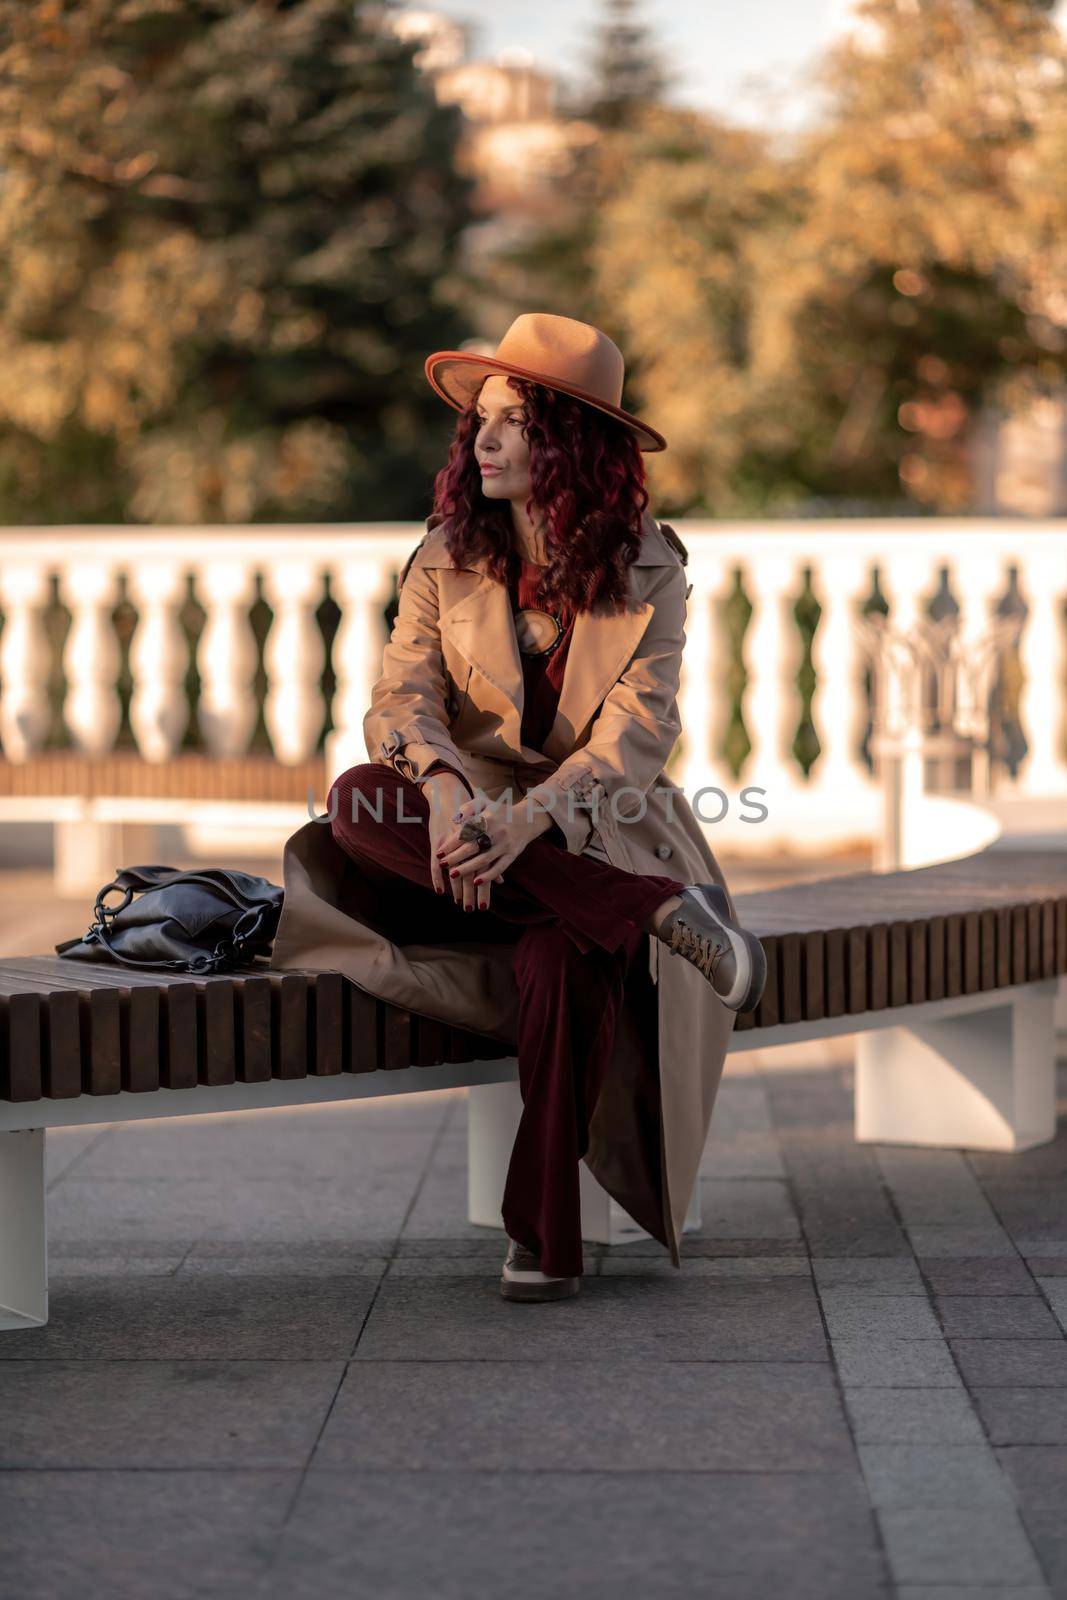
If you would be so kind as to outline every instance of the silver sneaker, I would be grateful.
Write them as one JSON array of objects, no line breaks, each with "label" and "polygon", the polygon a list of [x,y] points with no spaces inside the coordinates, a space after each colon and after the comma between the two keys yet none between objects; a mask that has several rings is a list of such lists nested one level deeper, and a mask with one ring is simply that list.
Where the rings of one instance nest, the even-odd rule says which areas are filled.
[{"label": "silver sneaker", "polygon": [[501,1294],[507,1299],[527,1301],[544,1301],[564,1298],[577,1294],[581,1286],[581,1276],[564,1277],[548,1276],[540,1271],[539,1258],[524,1246],[510,1238],[501,1278]]},{"label": "silver sneaker", "polygon": [[726,894],[718,883],[688,885],[681,894],[681,904],[664,919],[658,935],[674,951],[689,960],[702,971],[726,1006],[737,1011],[752,1011],[758,1003],[765,985],[767,970],[766,956],[759,938],[739,926],[730,916]]}]

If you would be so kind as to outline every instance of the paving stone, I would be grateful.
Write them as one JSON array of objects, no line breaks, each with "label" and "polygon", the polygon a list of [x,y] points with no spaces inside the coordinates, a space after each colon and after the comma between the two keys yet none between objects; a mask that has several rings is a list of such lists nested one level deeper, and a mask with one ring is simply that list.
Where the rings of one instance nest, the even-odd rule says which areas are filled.
[{"label": "paving stone", "polygon": [[950,1345],[968,1387],[1017,1386],[1067,1387],[1067,1342],[1059,1337],[1051,1340],[1031,1339],[951,1339]]},{"label": "paving stone", "polygon": [[186,1359],[195,1360],[344,1359],[350,1355],[377,1287],[373,1279],[346,1277],[333,1281],[321,1279],[180,1275],[173,1277],[74,1278],[58,1284],[49,1296],[49,1322],[43,1327],[4,1332],[0,1338],[0,1361],[72,1359]]},{"label": "paving stone", "polygon": [[352,1361],[314,1457],[314,1467],[390,1470],[439,1468],[445,1456],[454,1469],[604,1471],[613,1473],[699,1471],[850,1471],[855,1467],[852,1442],[830,1369],[815,1363],[659,1363],[611,1359],[591,1367],[588,1362]]},{"label": "paving stone", "polygon": [[151,1178],[156,1181],[188,1181],[192,1178],[211,1180],[221,1173],[249,1183],[269,1183],[281,1189],[313,1179],[328,1179],[343,1185],[374,1171],[386,1178],[403,1167],[406,1182],[422,1171],[431,1155],[443,1112],[433,1121],[413,1124],[410,1119],[371,1123],[342,1104],[303,1108],[300,1113],[205,1114],[202,1118],[157,1119],[120,1125],[109,1140],[96,1142],[78,1164],[78,1180]]},{"label": "paving stone", "polygon": [[800,1237],[800,1227],[785,1182],[767,1179],[711,1179],[701,1179],[701,1226],[696,1235],[714,1239],[735,1238],[795,1239]]},{"label": "paving stone", "polygon": [[300,1468],[306,1463],[345,1371],[343,1361],[162,1361],[53,1360],[0,1362],[0,1468],[97,1469],[153,1468],[170,1469]]},{"label": "paving stone", "polygon": [[922,1445],[860,1443],[857,1447],[871,1499],[877,1508],[929,1507],[968,1507],[980,1505],[1012,1506],[1014,1502],[1011,1487],[990,1447],[985,1444],[963,1445]]},{"label": "paving stone", "polygon": [[398,1234],[418,1181],[418,1173],[400,1167],[392,1176],[377,1172],[334,1178],[310,1177],[302,1183],[276,1187],[267,1180],[232,1179],[222,1169],[214,1179],[154,1180],[147,1177],[84,1180],[65,1176],[48,1195],[48,1228],[67,1240],[109,1240],[119,1246],[132,1237],[143,1241],[193,1242],[210,1234],[214,1239],[251,1242],[351,1241],[357,1238],[392,1238]]},{"label": "paving stone", "polygon": [[1067,1276],[1067,1256],[1056,1256],[1039,1253],[1042,1247],[1038,1246],[1037,1252],[1032,1254],[1027,1253],[1024,1258],[1026,1267],[1035,1278],[1048,1277]]},{"label": "paving stone", "polygon": [[879,1145],[875,1147],[879,1166],[909,1233],[916,1228],[932,1225],[977,1229],[996,1224],[996,1216],[985,1194],[961,1155],[956,1151]]},{"label": "paving stone", "polygon": [[348,1600],[370,1594],[377,1600],[407,1600],[423,1595],[452,1600],[505,1593],[511,1600],[617,1600],[621,1593],[637,1593],[645,1600],[766,1600],[769,1595],[788,1594],[791,1600],[885,1600],[886,1573],[859,1474],[635,1474],[627,1480],[625,1510],[620,1516],[619,1477],[600,1473],[376,1473],[348,1470],[309,1472],[281,1543],[279,1558],[257,1600]]},{"label": "paving stone", "polygon": [[936,1302],[947,1336],[965,1338],[1030,1338],[1046,1340],[1056,1338],[1060,1331],[1055,1318],[1038,1296],[1015,1296],[941,1295]]},{"label": "paving stone", "polygon": [[813,1270],[820,1293],[828,1289],[849,1288],[880,1294],[912,1294],[925,1295],[926,1291],[916,1263],[912,1256],[838,1258],[823,1257],[813,1261]]},{"label": "paving stone", "polygon": [[1019,1257],[1011,1255],[1003,1257],[987,1257],[933,1258],[924,1263],[924,1272],[935,1295],[1034,1295],[1038,1291],[1031,1272]]},{"label": "paving stone", "polygon": [[1045,1445],[1012,1445],[996,1448],[995,1454],[1002,1470],[1011,1482],[1018,1500],[1025,1505],[1047,1505],[1062,1512],[1067,1494],[1067,1446]]},{"label": "paving stone", "polygon": [[1010,1386],[995,1387],[974,1387],[971,1393],[991,1442],[996,1445],[1026,1444],[1067,1445],[1067,1388]]},{"label": "paving stone", "polygon": [[820,1289],[820,1299],[832,1339],[855,1337],[892,1337],[908,1339],[942,1339],[941,1330],[929,1302],[921,1296],[880,1294],[850,1287],[846,1288]]},{"label": "paving stone", "polygon": [[[768,1277],[802,1277],[810,1280],[811,1270],[806,1258],[793,1256],[721,1257],[717,1256],[695,1256],[684,1260],[681,1271],[694,1276],[724,1279],[754,1279]],[[602,1274],[607,1275],[661,1274],[668,1275],[678,1272],[664,1251],[659,1257],[633,1256],[623,1260],[613,1256],[605,1256],[602,1262]]]},{"label": "paving stone", "polygon": [[177,1246],[170,1249],[164,1245],[159,1245],[157,1254],[130,1256],[123,1252],[110,1255],[100,1253],[87,1258],[72,1254],[55,1263],[49,1262],[49,1286],[56,1289],[66,1279],[87,1276],[131,1276],[170,1277],[178,1271],[187,1254],[187,1246]]},{"label": "paving stone", "polygon": [[436,1166],[427,1171],[413,1207],[403,1224],[402,1237],[404,1241],[449,1239],[482,1242],[502,1237],[500,1231],[471,1223],[468,1218],[468,1174],[465,1166],[457,1164],[449,1167]]},{"label": "paving stone", "polygon": [[1067,1330],[1067,1280],[1039,1278],[1038,1283],[1040,1288],[1048,1300],[1054,1315],[1060,1327]]},{"label": "paving stone", "polygon": [[1040,1586],[1044,1578],[1028,1536],[1014,1508],[985,1505],[979,1507],[887,1508],[877,1513],[894,1577],[900,1583],[921,1581],[994,1585],[1005,1584]]},{"label": "paving stone", "polygon": [[1029,1242],[1051,1240],[1063,1241],[1067,1236],[1067,1194],[1060,1182],[1023,1182],[986,1180],[985,1188],[1004,1226],[1013,1237]]},{"label": "paving stone", "polygon": [[1064,1499],[1067,1494],[1067,1446],[1045,1445],[1009,1446],[998,1448],[995,1452],[1004,1474],[1012,1484],[1025,1526],[1056,1596],[1062,1596],[1067,1590],[1067,1527],[1063,1514]]},{"label": "paving stone", "polygon": [[887,1444],[981,1444],[985,1443],[980,1424],[964,1389],[936,1388],[929,1389],[864,1387],[845,1387],[844,1394],[857,1442]]},{"label": "paving stone", "polygon": [[111,1131],[118,1128],[121,1124],[95,1124],[82,1127],[50,1129],[46,1133],[44,1164],[46,1189],[51,1187],[71,1166],[75,1161],[80,1161],[88,1150],[101,1140],[106,1139]]},{"label": "paving stone", "polygon": [[911,1247],[925,1269],[925,1258],[952,1257],[1010,1257],[1016,1254],[1015,1246],[1009,1235],[995,1221],[982,1226],[972,1227],[952,1225],[924,1224],[910,1227],[908,1231]]},{"label": "paving stone", "polygon": [[349,1251],[338,1245],[338,1254],[332,1258],[322,1256],[312,1257],[301,1254],[299,1247],[294,1245],[287,1250],[271,1249],[271,1259],[264,1261],[257,1247],[234,1257],[203,1257],[192,1251],[186,1256],[178,1272],[180,1279],[196,1276],[232,1277],[279,1276],[339,1278],[351,1277],[379,1279],[389,1265],[389,1255],[369,1255],[362,1251]]},{"label": "paving stone", "polygon": [[[780,1257],[790,1255],[807,1262],[808,1256],[803,1239],[765,1238],[712,1239],[686,1232],[681,1242],[681,1257],[684,1268],[687,1261],[703,1256],[748,1258],[762,1256]],[[657,1241],[647,1238],[639,1238],[603,1247],[605,1259],[626,1259],[642,1256],[666,1256],[665,1247]]]},{"label": "paving stone", "polygon": [[810,1139],[802,1143],[794,1137],[781,1138],[782,1154],[796,1197],[811,1255],[832,1257],[908,1255],[911,1248],[894,1212],[877,1167],[868,1149],[855,1143],[850,1123],[847,1127],[847,1144]]},{"label": "paving stone", "polygon": [[252,1596],[256,1582],[267,1569],[300,1473],[291,1471],[92,1471],[6,1472],[0,1478],[0,1525],[3,1529],[5,1592],[42,1600],[138,1600],[204,1600],[208,1596]]},{"label": "paving stone", "polygon": [[833,1353],[839,1369],[842,1383],[851,1386],[906,1387],[955,1387],[960,1385],[961,1379],[948,1348],[941,1339],[898,1338],[863,1335],[833,1340]]},{"label": "paving stone", "polygon": [[594,1362],[626,1356],[672,1360],[829,1360],[812,1285],[798,1278],[780,1278],[758,1282],[714,1282],[675,1274],[671,1278],[604,1276],[587,1280],[578,1297],[545,1306],[503,1301],[496,1285],[463,1278],[385,1279],[356,1351],[357,1359],[436,1359],[553,1360],[578,1358]]},{"label": "paving stone", "polygon": [[983,1585],[929,1584],[905,1584],[896,1586],[894,1590],[895,1600],[1049,1600],[1050,1592],[1044,1585],[1006,1585],[998,1583],[992,1586]]}]

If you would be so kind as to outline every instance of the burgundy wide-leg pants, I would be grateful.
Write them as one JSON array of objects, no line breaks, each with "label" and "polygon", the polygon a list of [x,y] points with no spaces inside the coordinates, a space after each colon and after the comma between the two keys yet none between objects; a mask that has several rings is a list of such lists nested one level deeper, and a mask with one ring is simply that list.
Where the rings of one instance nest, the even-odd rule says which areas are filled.
[{"label": "burgundy wide-leg pants", "polygon": [[583,1272],[578,1162],[588,1149],[589,1124],[611,1053],[627,972],[643,941],[643,924],[654,909],[685,886],[675,878],[634,874],[568,851],[545,835],[538,836],[491,886],[490,908],[465,913],[448,888],[442,896],[432,888],[428,832],[429,804],[420,787],[387,764],[370,762],[350,768],[335,781],[327,801],[333,836],[349,856],[377,876],[388,896],[395,886],[396,925],[424,942],[498,938],[515,946],[512,960],[519,991],[517,1054],[523,1108],[506,1179],[501,1215],[508,1235],[536,1253],[546,1275],[572,1276]]}]

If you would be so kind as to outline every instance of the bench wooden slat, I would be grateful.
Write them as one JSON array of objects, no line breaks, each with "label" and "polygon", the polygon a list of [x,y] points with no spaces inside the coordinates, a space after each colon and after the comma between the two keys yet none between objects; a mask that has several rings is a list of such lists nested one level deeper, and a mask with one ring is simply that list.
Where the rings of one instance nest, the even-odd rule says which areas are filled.
[{"label": "bench wooden slat", "polygon": [[780,1016],[783,1023],[799,1022],[804,1016],[802,984],[802,940],[800,934],[795,932],[782,935],[779,948],[780,962],[780,983],[781,993]]},{"label": "bench wooden slat", "polygon": [[195,1087],[199,1081],[199,1036],[195,985],[188,981],[167,983],[161,992],[162,1017],[161,1032],[164,1043],[164,1057],[162,1065],[162,1086],[174,1090]]},{"label": "bench wooden slat", "polygon": [[1027,974],[1027,940],[1026,909],[1025,905],[1012,906],[1012,982],[1017,983],[1025,982]]},{"label": "bench wooden slat", "polygon": [[300,973],[275,972],[268,975],[272,990],[272,1010],[273,1032],[278,1044],[277,1055],[273,1064],[273,1076],[277,1079],[287,1080],[305,1078],[308,1072],[308,979]]},{"label": "bench wooden slat", "polygon": [[928,966],[928,927],[923,921],[904,924],[907,934],[907,988],[909,1003],[917,1004],[926,1002],[929,997]]},{"label": "bench wooden slat", "polygon": [[311,1016],[313,1025],[314,1045],[311,1054],[311,1069],[316,1076],[338,1075],[345,1070],[343,982],[342,974],[335,972],[325,972],[316,976],[313,987],[313,1004]]},{"label": "bench wooden slat", "polygon": [[825,972],[824,1017],[832,1017],[843,1015],[846,1009],[845,944],[845,933],[843,928],[831,928],[824,933]]},{"label": "bench wooden slat", "polygon": [[[41,1040],[41,997],[35,994],[21,993],[0,996],[0,1092],[5,1100],[20,1102],[40,1099],[44,1092]],[[71,1093],[80,1093],[80,1078],[77,1086]]]},{"label": "bench wooden slat", "polygon": [[375,998],[352,984],[347,984],[348,1023],[352,1045],[350,1070],[357,1073],[378,1071],[381,1061],[382,1022],[379,1003]]},{"label": "bench wooden slat", "polygon": [[237,1076],[241,1082],[269,1082],[273,1075],[272,986],[267,975],[248,976],[234,986],[236,1014],[235,1030],[238,1047]]},{"label": "bench wooden slat", "polygon": [[778,1025],[780,1018],[779,972],[779,940],[777,936],[769,936],[762,941],[766,955],[767,963],[766,981],[763,994],[756,1008],[756,1023],[761,1027]]},{"label": "bench wooden slat", "polygon": [[928,930],[928,996],[931,1001],[942,999],[946,996],[946,920],[943,915],[935,914],[929,919]]},{"label": "bench wooden slat", "polygon": [[889,1004],[890,984],[890,928],[885,922],[877,922],[868,929],[868,996],[871,1009],[881,1009]]},{"label": "bench wooden slat", "polygon": [[134,1092],[154,1092],[161,1087],[161,1010],[159,993],[146,986],[136,986],[120,992],[121,1057],[124,1065],[124,1089]]}]

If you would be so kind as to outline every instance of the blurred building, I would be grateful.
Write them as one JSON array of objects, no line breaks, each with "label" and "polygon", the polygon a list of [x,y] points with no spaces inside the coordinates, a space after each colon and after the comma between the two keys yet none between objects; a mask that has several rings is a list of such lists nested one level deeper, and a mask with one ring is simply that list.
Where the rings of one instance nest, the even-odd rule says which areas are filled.
[{"label": "blurred building", "polygon": [[1067,515],[1067,396],[1049,396],[1036,401],[1026,413],[1006,414],[991,408],[984,411],[978,420],[973,442],[975,509],[979,514],[1043,517]]},{"label": "blurred building", "polygon": [[556,183],[570,171],[576,150],[595,136],[595,129],[570,115],[560,106],[562,80],[536,64],[528,52],[519,49],[502,52],[493,60],[469,59],[470,29],[430,9],[387,13],[384,22],[399,37],[420,43],[414,58],[417,66],[431,76],[437,101],[460,108],[467,128],[457,153],[457,166],[476,181],[474,205],[486,218],[537,220],[549,215],[558,202]]}]

